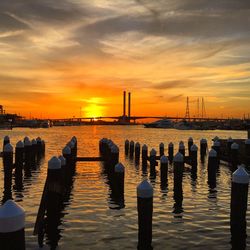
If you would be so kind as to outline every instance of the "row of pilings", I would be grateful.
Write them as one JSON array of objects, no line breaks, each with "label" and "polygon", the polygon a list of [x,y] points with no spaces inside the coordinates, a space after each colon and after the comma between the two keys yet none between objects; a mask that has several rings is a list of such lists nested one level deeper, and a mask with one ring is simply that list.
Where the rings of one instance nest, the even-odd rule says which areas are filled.
[{"label": "row of pilings", "polygon": [[[72,187],[72,178],[75,172],[75,167],[77,159],[77,141],[74,136],[67,144],[62,151],[62,155],[58,157],[54,156],[49,160],[46,180],[34,230],[34,234],[38,234],[38,243],[41,248],[43,245],[45,232],[47,236],[47,242],[52,250],[57,247],[60,236],[59,224],[62,216],[61,212],[66,201],[69,199],[70,187]],[[160,156],[153,148],[148,154],[148,147],[144,144],[141,150],[139,143],[125,141],[125,154],[135,159],[137,165],[141,158],[143,171],[147,171],[148,165],[150,169],[150,179],[155,178],[158,164],[158,160],[160,160],[160,165],[161,185],[166,186],[168,182],[169,163],[173,165],[173,176],[175,203],[174,208],[176,213],[181,213],[182,209],[183,192],[182,183],[185,163],[191,166],[192,174],[196,175],[198,162],[198,146],[196,146],[191,138],[188,139],[188,155],[186,156],[185,146],[183,140],[179,144],[178,152],[174,155],[174,147],[173,143],[169,143],[168,148],[168,154],[165,155],[164,145],[162,142],[159,146]],[[230,215],[230,224],[232,239],[232,249],[245,249],[246,235],[246,218],[249,176],[245,169],[244,165],[237,165],[232,177]],[[5,249],[25,249],[24,217],[24,210],[11,200],[7,200],[0,209],[0,245],[5,247]],[[114,201],[118,205],[118,209],[124,208],[124,181],[125,167],[119,161],[119,147],[110,139],[104,138],[99,141],[99,148],[105,171],[108,177],[108,181],[111,189],[111,196]],[[138,234],[138,249],[152,249],[153,225],[153,188],[149,181],[145,178],[137,187]],[[207,166],[208,176],[208,182],[213,187],[216,183],[216,172],[219,167],[221,156],[221,146],[218,142],[218,140],[214,140],[214,144],[208,154],[208,162]],[[203,138],[200,142],[200,151],[201,161],[204,162],[208,150],[207,141]],[[5,153],[3,158],[6,163],[11,162],[6,159]],[[12,150],[7,150],[10,146],[5,145],[7,153]],[[231,151],[235,147],[232,142]],[[7,227],[2,226],[6,223]],[[11,248],[8,247],[12,244]]]},{"label": "row of pilings", "polygon": [[3,142],[3,150],[2,154],[4,178],[4,191],[3,195],[2,204],[3,204],[0,209],[0,243],[1,249],[7,249],[5,250],[14,249],[25,249],[25,234],[24,230],[25,224],[25,213],[23,209],[17,204],[12,200],[12,177],[14,171],[14,176],[15,182],[14,186],[15,190],[20,191],[23,189],[23,177],[31,177],[31,171],[35,169],[40,165],[40,161],[44,158],[45,152],[45,142],[39,137],[31,140],[27,137],[17,142],[14,150],[10,140],[9,136],[5,136]]},{"label": "row of pilings", "polygon": [[77,137],[73,137],[66,145],[62,150],[62,155],[58,156],[53,156],[48,162],[48,166],[47,175],[41,200],[34,229],[34,235],[38,234],[38,241],[39,247],[42,247],[44,243],[44,235],[47,234],[46,242],[50,247],[50,249],[56,249],[59,241],[61,237],[60,232],[60,226],[62,222],[63,212],[65,206],[69,201],[73,183],[73,177],[75,174],[76,169],[77,151]]},{"label": "row of pilings", "polygon": [[[148,154],[148,147],[144,144],[140,151],[140,143],[132,141],[126,140],[124,145],[125,151],[125,155],[135,160],[135,164],[139,164],[141,158],[142,163],[142,172],[147,170],[149,164],[149,175],[151,182],[156,176],[156,166],[158,166],[157,160],[160,160],[160,168],[159,168],[161,183],[161,188],[165,189],[168,182],[168,164],[173,164],[173,168],[174,178],[173,182],[174,198],[175,202],[174,207],[174,213],[182,213],[183,190],[182,186],[182,182],[185,163],[191,166],[191,174],[195,177],[197,172],[198,158],[198,146],[194,144],[193,139],[189,137],[188,142],[188,156],[186,153],[184,142],[180,141],[177,153],[174,156],[174,146],[171,141],[168,145],[167,153],[165,156],[164,143],[159,144],[159,156],[153,148]],[[229,152],[227,161],[233,173],[232,175],[230,215],[230,219],[231,239],[232,249],[245,249],[246,245],[246,218],[249,178],[248,172],[246,170],[250,165],[248,160],[250,156],[249,145],[250,139],[245,140],[243,151],[243,158],[240,157],[240,146],[229,138],[228,143]],[[153,194],[153,188],[147,179],[138,185],[137,190],[138,225],[139,229],[138,234],[138,249],[152,249],[152,234]],[[208,183],[210,188],[213,189],[216,187],[216,174],[220,165],[222,148],[220,143],[219,138],[214,138],[212,148],[208,151],[208,146],[206,139],[200,139],[200,160],[204,164],[206,156],[208,152],[208,163],[207,161]]]}]

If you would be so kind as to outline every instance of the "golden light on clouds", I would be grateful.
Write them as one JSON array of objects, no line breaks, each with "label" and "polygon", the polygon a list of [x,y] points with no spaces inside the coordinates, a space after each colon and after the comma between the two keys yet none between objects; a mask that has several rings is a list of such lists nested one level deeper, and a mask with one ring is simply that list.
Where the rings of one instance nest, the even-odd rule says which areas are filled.
[{"label": "golden light on clouds", "polygon": [[138,1],[130,0],[104,1],[62,0],[58,6],[57,1],[30,1],[21,3],[17,0],[10,1],[2,0],[0,15],[0,104],[5,106],[6,110],[24,115],[55,117],[80,117],[80,107],[82,116],[122,115],[122,90],[132,91],[132,115],[184,115],[186,96],[190,96],[192,113],[195,109],[195,100],[199,97],[204,97],[208,115],[213,116],[220,116],[221,110],[216,107],[222,106],[224,115],[241,117],[245,113],[249,113],[250,83],[249,3],[240,0],[230,5],[220,0],[216,4],[207,0],[199,2],[193,0],[187,1]]}]

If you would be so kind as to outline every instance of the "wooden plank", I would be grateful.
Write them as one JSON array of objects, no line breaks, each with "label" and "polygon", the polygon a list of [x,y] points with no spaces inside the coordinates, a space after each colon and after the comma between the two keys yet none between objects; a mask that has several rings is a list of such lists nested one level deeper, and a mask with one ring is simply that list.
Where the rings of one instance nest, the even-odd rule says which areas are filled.
[{"label": "wooden plank", "polygon": [[46,180],[42,196],[38,212],[34,228],[33,235],[37,235],[39,230],[39,227],[42,222],[42,221],[44,218],[46,207],[46,198],[48,190],[48,182],[46,178]]},{"label": "wooden plank", "polygon": [[77,161],[83,162],[88,161],[103,161],[105,160],[101,157],[77,157],[76,160]]}]

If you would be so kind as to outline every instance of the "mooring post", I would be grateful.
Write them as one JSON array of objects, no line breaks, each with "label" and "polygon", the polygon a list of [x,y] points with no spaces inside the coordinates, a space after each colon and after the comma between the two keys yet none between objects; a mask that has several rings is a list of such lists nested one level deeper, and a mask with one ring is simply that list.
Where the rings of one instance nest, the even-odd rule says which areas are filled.
[{"label": "mooring post", "polygon": [[173,160],[174,164],[174,198],[175,202],[174,207],[174,211],[172,211],[176,214],[180,214],[181,213],[183,209],[182,208],[183,195],[182,182],[184,166],[184,158],[183,156],[179,151],[175,156]]},{"label": "mooring post", "polygon": [[238,170],[237,169],[238,164],[239,166],[239,145],[237,143],[233,143],[231,146],[231,157],[232,171]]},{"label": "mooring post", "polygon": [[66,173],[69,173],[67,174],[66,175],[67,179],[70,179],[73,172],[73,165],[71,152],[71,148],[67,146],[65,146],[62,151],[63,156],[66,160],[66,167],[65,165],[66,170],[65,168]]},{"label": "mooring post", "polygon": [[164,154],[162,157],[161,155],[160,162],[160,172],[161,182],[161,186],[163,189],[167,186],[168,178],[168,159]]},{"label": "mooring post", "polygon": [[174,146],[172,142],[170,142],[168,146],[168,158],[171,165],[173,161],[174,150]]},{"label": "mooring post", "polygon": [[114,173],[115,171],[115,179],[114,177],[115,182],[115,186],[114,190],[116,195],[116,199],[119,203],[121,209],[122,208],[124,207],[124,183],[125,169],[122,163],[117,163],[115,166]]},{"label": "mooring post", "polygon": [[145,170],[147,169],[147,165],[148,153],[148,149],[147,145],[144,144],[142,147],[142,169]]},{"label": "mooring post", "polygon": [[232,138],[230,136],[227,140],[227,150],[228,162],[231,162],[231,158],[230,160],[231,154],[231,146],[233,143],[234,142]]},{"label": "mooring post", "polygon": [[111,148],[111,162],[110,160],[111,166],[111,170],[113,173],[116,164],[119,162],[119,149],[117,145],[115,144],[113,144]]},{"label": "mooring post", "polygon": [[129,141],[127,138],[125,141],[125,155],[128,155],[129,151]]},{"label": "mooring post", "polygon": [[136,142],[135,147],[135,161],[138,165],[139,162],[140,156],[140,143],[138,142]]},{"label": "mooring post", "polygon": [[26,137],[24,141],[24,151],[25,171],[26,169],[29,173],[29,171],[31,167],[32,150],[32,144],[28,137]]},{"label": "mooring post", "polygon": [[159,147],[160,157],[164,155],[164,143],[161,142],[159,145]]},{"label": "mooring post", "polygon": [[185,162],[185,146],[183,141],[180,141],[179,146],[179,152],[183,155],[184,159]]},{"label": "mooring post", "polygon": [[7,200],[0,208],[0,243],[1,249],[6,250],[25,250],[25,213],[24,209],[12,200]]},{"label": "mooring post", "polygon": [[214,188],[216,185],[216,173],[218,166],[217,156],[217,152],[213,149],[212,148],[209,152],[208,163],[208,183],[211,188]]},{"label": "mooring post", "polygon": [[46,141],[42,140],[41,141],[42,154],[44,157],[45,153],[45,149],[46,147],[45,142]]},{"label": "mooring post", "polygon": [[133,158],[134,154],[134,141],[133,140],[131,141],[130,142],[129,152],[130,158]]},{"label": "mooring post", "polygon": [[36,138],[37,144],[37,161],[39,161],[41,159],[42,155],[42,141],[40,137],[38,137]]},{"label": "mooring post", "polygon": [[11,144],[9,143],[4,146],[3,157],[4,176],[4,193],[3,202],[7,201],[7,200],[12,198],[11,190],[12,182],[12,178],[13,160],[13,148]]},{"label": "mooring post", "polygon": [[155,167],[157,162],[156,161],[156,150],[154,149],[153,148],[150,152],[150,160],[149,158],[150,162],[150,175],[151,177],[155,177],[156,175],[156,171]]},{"label": "mooring post", "polygon": [[217,153],[218,168],[220,164],[220,159],[221,151],[220,153],[221,150],[220,149],[221,145],[219,140],[215,140],[212,147]]},{"label": "mooring post", "polygon": [[231,237],[232,249],[246,249],[246,238],[247,237],[246,230],[246,215],[248,199],[249,176],[244,167],[244,165],[242,165],[233,173],[232,177],[231,198],[231,210],[230,217]]},{"label": "mooring post", "polygon": [[3,142],[3,150],[4,148],[5,145],[10,143],[10,140],[9,136],[5,136]]},{"label": "mooring post", "polygon": [[190,157],[191,155],[191,148],[193,144],[193,138],[191,137],[189,137],[188,142],[188,151]]},{"label": "mooring post", "polygon": [[56,249],[57,244],[58,246],[57,228],[59,224],[60,218],[60,212],[62,201],[62,196],[61,175],[61,161],[55,156],[49,160],[48,165],[47,179],[48,183],[47,202],[47,219],[46,221],[47,225],[46,230],[48,237],[49,244],[51,247],[51,249]]},{"label": "mooring post", "polygon": [[15,153],[15,183],[17,187],[17,188],[21,188],[22,186],[23,169],[24,153],[24,143],[21,141],[20,141],[16,144]]},{"label": "mooring post", "polygon": [[249,169],[250,165],[250,139],[247,139],[245,142],[245,163],[247,168]]},{"label": "mooring post", "polygon": [[197,169],[198,162],[197,161],[197,156],[198,148],[195,144],[192,144],[191,148],[190,146],[190,161],[192,168],[193,171],[196,171]]},{"label": "mooring post", "polygon": [[71,140],[74,144],[73,149],[73,155],[76,162],[78,149],[78,144],[76,136],[73,136],[71,139]]},{"label": "mooring post", "polygon": [[31,165],[33,168],[36,167],[37,157],[37,141],[34,139],[32,139],[31,144],[32,144],[31,149]]},{"label": "mooring post", "polygon": [[204,163],[205,157],[207,153],[207,147],[208,149],[207,140],[203,138],[200,140],[200,152],[201,162]]},{"label": "mooring post", "polygon": [[183,174],[184,166],[184,157],[179,151],[175,156],[173,160],[174,164],[174,185],[176,185],[176,183],[182,183]]},{"label": "mooring post", "polygon": [[137,187],[137,199],[138,221],[138,245],[137,249],[140,250],[149,250],[153,249],[151,245],[152,243],[152,225],[153,203],[153,188],[150,183],[146,180],[143,180]]}]

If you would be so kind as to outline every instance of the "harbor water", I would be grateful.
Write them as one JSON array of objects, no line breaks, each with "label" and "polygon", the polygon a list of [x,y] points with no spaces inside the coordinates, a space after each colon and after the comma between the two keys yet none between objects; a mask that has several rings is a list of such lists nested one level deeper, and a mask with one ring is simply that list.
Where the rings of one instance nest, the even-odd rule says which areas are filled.
[{"label": "harbor water", "polygon": [[[137,221],[137,209],[136,186],[148,176],[142,173],[141,165],[135,165],[135,161],[125,157],[124,148],[124,143],[126,139],[148,145],[149,151],[154,147],[159,155],[159,145],[162,141],[165,145],[165,152],[170,141],[174,142],[174,150],[177,151],[180,139],[184,141],[187,150],[188,137],[192,137],[198,146],[201,138],[207,138],[209,149],[212,144],[212,139],[216,136],[223,139],[231,138],[246,139],[248,134],[244,131],[222,131],[218,130],[210,131],[164,129],[151,129],[140,126],[81,126],[77,127],[54,127],[47,129],[37,129],[17,128],[11,131],[0,131],[0,145],[2,145],[4,136],[9,135],[13,146],[27,135],[31,139],[40,136],[46,143],[46,151],[45,158],[39,167],[32,170],[32,176],[24,177],[23,190],[19,191],[12,187],[12,198],[26,210],[26,243],[27,249],[38,249],[37,236],[33,236],[33,231],[47,173],[47,162],[54,155],[59,156],[66,143],[75,135],[78,140],[78,156],[99,156],[99,140],[104,137],[112,139],[120,148],[120,160],[125,167],[125,190],[124,194],[125,208],[118,209],[112,199],[111,191],[108,178],[104,170],[101,162],[77,162],[76,173],[74,177],[70,197],[66,203],[62,212],[60,225],[57,233],[59,249],[136,249],[138,228]],[[183,178],[183,201],[181,205],[181,212],[177,213],[174,208],[175,204],[173,189],[173,178],[172,165],[169,166],[168,185],[164,190],[161,189],[159,172],[159,168],[155,179],[150,181],[154,188],[153,209],[153,249],[231,249],[230,216],[231,171],[227,165],[221,165],[217,173],[217,183],[216,188],[211,190],[207,182],[207,161],[202,165],[199,160],[197,178],[193,178],[187,164]],[[0,163],[0,193],[2,197],[4,190],[2,160]],[[250,248],[250,228],[248,222],[247,235],[247,248]],[[247,213],[247,222],[250,218],[250,207]]]}]

